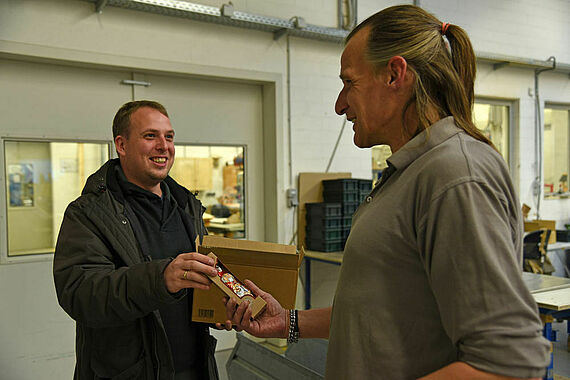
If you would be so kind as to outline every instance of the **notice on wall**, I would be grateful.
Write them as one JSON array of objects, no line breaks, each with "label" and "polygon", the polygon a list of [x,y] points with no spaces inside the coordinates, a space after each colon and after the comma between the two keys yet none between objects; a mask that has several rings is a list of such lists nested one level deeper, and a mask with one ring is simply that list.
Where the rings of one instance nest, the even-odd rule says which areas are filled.
[{"label": "notice on wall", "polygon": [[8,165],[9,196],[9,203],[10,207],[34,207],[34,202],[33,165],[31,164],[22,163],[20,164],[12,164]]}]

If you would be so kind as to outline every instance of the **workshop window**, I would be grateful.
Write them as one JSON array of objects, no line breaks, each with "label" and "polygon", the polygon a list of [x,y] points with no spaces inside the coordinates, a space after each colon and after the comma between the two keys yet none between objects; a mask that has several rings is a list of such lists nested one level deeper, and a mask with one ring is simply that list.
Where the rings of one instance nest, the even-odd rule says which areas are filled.
[{"label": "workshop window", "polygon": [[570,106],[550,105],[546,104],[544,111],[544,135],[543,156],[544,178],[544,192],[545,196],[550,197],[568,193],[568,179],[570,156],[570,136],[569,132],[570,110]]},{"label": "workshop window", "polygon": [[473,112],[473,120],[475,125],[484,135],[490,139],[507,163],[509,163],[510,157],[510,118],[510,105],[498,101],[477,99],[474,105]]},{"label": "workshop window", "polygon": [[372,172],[373,184],[375,185],[377,181],[381,180],[382,171],[388,166],[386,161],[392,154],[390,146],[385,145],[372,146]]},{"label": "workshop window", "polygon": [[110,144],[106,143],[26,141],[4,140],[4,171],[7,214],[6,223],[7,229],[8,257],[24,256],[53,253],[64,212],[68,204],[80,195],[88,176],[98,169],[109,158]]},{"label": "workshop window", "polygon": [[[490,139],[510,167],[510,142],[511,104],[507,102],[487,99],[477,99],[474,105],[473,114],[473,120],[476,127],[486,136]],[[374,181],[377,181],[381,176],[382,171],[387,167],[386,159],[390,158],[391,152],[389,146],[381,145],[372,148],[372,169]]]},{"label": "workshop window", "polygon": [[176,158],[170,173],[175,180],[193,192],[197,193],[197,197],[206,208],[204,219],[209,234],[235,238],[245,238],[246,225],[245,210],[245,199],[244,146],[223,146],[181,145],[175,144]]}]

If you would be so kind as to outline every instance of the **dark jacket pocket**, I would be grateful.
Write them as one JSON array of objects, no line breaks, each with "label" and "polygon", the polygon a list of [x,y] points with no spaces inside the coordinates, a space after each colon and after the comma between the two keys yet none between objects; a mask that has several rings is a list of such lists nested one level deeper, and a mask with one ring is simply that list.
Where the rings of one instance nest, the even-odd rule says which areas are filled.
[{"label": "dark jacket pocket", "polygon": [[101,380],[105,379],[112,380],[142,380],[146,379],[144,372],[144,359],[141,359],[131,367],[116,375],[110,377],[100,376],[98,372],[94,368],[95,376],[95,380]]},{"label": "dark jacket pocket", "polygon": [[[129,379],[139,378],[144,368],[144,351],[141,335],[137,324],[133,323],[125,326],[93,330],[91,337],[92,341],[92,346],[90,362],[91,367],[96,376],[103,379]],[[139,377],[132,375],[138,370]]]}]

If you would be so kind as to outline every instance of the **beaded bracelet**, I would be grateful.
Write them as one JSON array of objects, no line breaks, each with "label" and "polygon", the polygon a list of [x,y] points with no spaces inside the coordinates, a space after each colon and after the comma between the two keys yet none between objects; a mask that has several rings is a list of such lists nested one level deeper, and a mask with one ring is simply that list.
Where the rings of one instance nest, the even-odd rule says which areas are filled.
[{"label": "beaded bracelet", "polygon": [[289,329],[287,341],[289,343],[297,343],[299,338],[298,316],[298,310],[291,309],[290,311],[289,309]]}]

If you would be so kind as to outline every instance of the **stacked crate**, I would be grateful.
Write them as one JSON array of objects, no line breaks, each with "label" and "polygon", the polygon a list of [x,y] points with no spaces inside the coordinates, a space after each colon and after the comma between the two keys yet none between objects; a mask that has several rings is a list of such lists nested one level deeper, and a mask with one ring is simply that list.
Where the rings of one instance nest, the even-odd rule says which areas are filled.
[{"label": "stacked crate", "polygon": [[347,179],[323,180],[323,197],[325,202],[339,202],[341,205],[342,222],[341,233],[342,233],[341,248],[343,249],[350,232],[352,216],[360,204],[359,179]]},{"label": "stacked crate", "polygon": [[336,202],[330,203],[321,202],[317,203],[306,203],[306,242],[308,250],[331,252],[342,250],[343,245],[342,238],[343,234],[342,227],[342,221],[341,204]]},{"label": "stacked crate", "polygon": [[352,221],[352,217],[359,205],[366,197],[372,189],[372,180],[350,178],[350,179],[323,180],[323,196],[324,202],[314,203],[306,203],[306,243],[309,250],[329,252],[339,251],[343,250],[350,231]]},{"label": "stacked crate", "polygon": [[358,207],[365,199],[372,190],[372,180],[364,179],[339,179],[337,180],[324,180],[323,183],[324,189],[323,196],[326,202],[337,200],[341,202],[343,233],[343,248],[350,231],[353,215]]},{"label": "stacked crate", "polygon": [[359,199],[360,203],[362,203],[372,190],[372,186],[373,184],[372,180],[364,179],[358,179],[359,189]]}]

